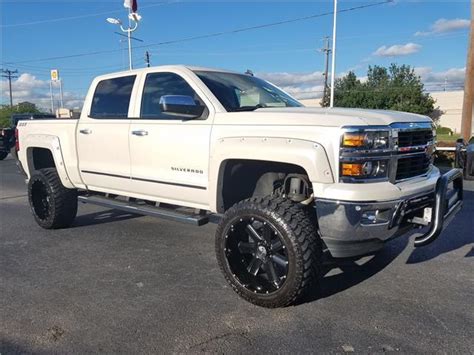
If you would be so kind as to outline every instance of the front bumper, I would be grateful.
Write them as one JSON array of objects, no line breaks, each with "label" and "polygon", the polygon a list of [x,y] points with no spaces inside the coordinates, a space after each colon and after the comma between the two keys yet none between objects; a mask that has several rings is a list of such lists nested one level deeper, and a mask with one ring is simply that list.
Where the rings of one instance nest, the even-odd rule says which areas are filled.
[{"label": "front bumper", "polygon": [[315,204],[321,236],[333,257],[350,257],[368,254],[381,249],[385,242],[406,233],[415,227],[426,227],[426,231],[415,237],[415,246],[420,246],[428,244],[435,240],[454,216],[462,207],[463,191],[462,170],[454,169],[439,177],[433,189],[422,194],[407,196],[401,199],[379,202],[362,202],[316,199]]}]

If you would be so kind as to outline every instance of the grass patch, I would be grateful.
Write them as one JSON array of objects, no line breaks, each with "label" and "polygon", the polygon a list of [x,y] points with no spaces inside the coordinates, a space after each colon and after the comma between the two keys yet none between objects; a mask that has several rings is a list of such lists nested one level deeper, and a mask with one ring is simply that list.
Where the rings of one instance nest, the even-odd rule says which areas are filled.
[{"label": "grass patch", "polygon": [[[460,134],[451,134],[453,135],[445,134],[439,134],[438,133],[437,138],[438,143],[444,142],[448,142],[455,143],[457,139],[461,138]],[[439,143],[438,145],[440,145]]]}]

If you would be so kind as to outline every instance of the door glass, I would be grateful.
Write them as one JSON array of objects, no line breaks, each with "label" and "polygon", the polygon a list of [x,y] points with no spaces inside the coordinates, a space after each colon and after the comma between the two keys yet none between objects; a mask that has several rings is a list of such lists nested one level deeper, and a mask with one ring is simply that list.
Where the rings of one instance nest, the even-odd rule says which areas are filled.
[{"label": "door glass", "polygon": [[192,97],[198,105],[205,105],[202,101],[191,87],[183,78],[176,74],[172,73],[155,73],[147,75],[142,98],[141,111],[141,118],[166,119],[176,119],[176,116],[172,116],[162,112],[160,108],[160,100],[162,96],[169,95],[183,95]]},{"label": "door glass", "polygon": [[90,116],[94,118],[104,119],[111,118],[127,118],[131,95],[136,76],[127,76],[104,80],[99,82],[96,88],[93,99]]}]

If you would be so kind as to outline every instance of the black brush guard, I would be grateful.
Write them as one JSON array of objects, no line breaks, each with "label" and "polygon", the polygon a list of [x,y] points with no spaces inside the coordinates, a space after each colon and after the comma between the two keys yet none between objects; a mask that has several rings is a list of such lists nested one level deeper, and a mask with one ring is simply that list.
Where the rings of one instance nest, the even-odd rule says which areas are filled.
[{"label": "black brush guard", "polygon": [[[436,185],[435,196],[435,200],[432,212],[432,219],[427,232],[423,234],[416,236],[414,243],[415,247],[424,246],[433,242],[441,233],[444,227],[448,225],[453,218],[461,208],[463,203],[463,173],[461,169],[452,169],[439,178]],[[453,189],[448,189],[451,182],[453,183]]]}]

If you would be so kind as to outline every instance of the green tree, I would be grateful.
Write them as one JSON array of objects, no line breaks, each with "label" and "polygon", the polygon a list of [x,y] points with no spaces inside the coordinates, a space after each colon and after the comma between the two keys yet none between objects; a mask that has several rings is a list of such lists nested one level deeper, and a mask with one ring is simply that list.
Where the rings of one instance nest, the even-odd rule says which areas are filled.
[{"label": "green tree", "polygon": [[335,87],[335,106],[342,107],[395,110],[427,115],[434,119],[439,118],[439,107],[435,107],[435,101],[428,93],[424,92],[424,87],[420,77],[416,75],[413,69],[407,65],[403,65],[391,64],[388,68],[377,66],[369,66],[366,81],[362,81],[358,79],[354,72],[350,72],[345,76],[336,80]]},{"label": "green tree", "polygon": [[13,106],[12,108],[8,105],[0,105],[0,128],[10,127],[10,120],[12,114],[21,113],[39,113],[41,112],[34,103],[29,102],[25,101]]}]

